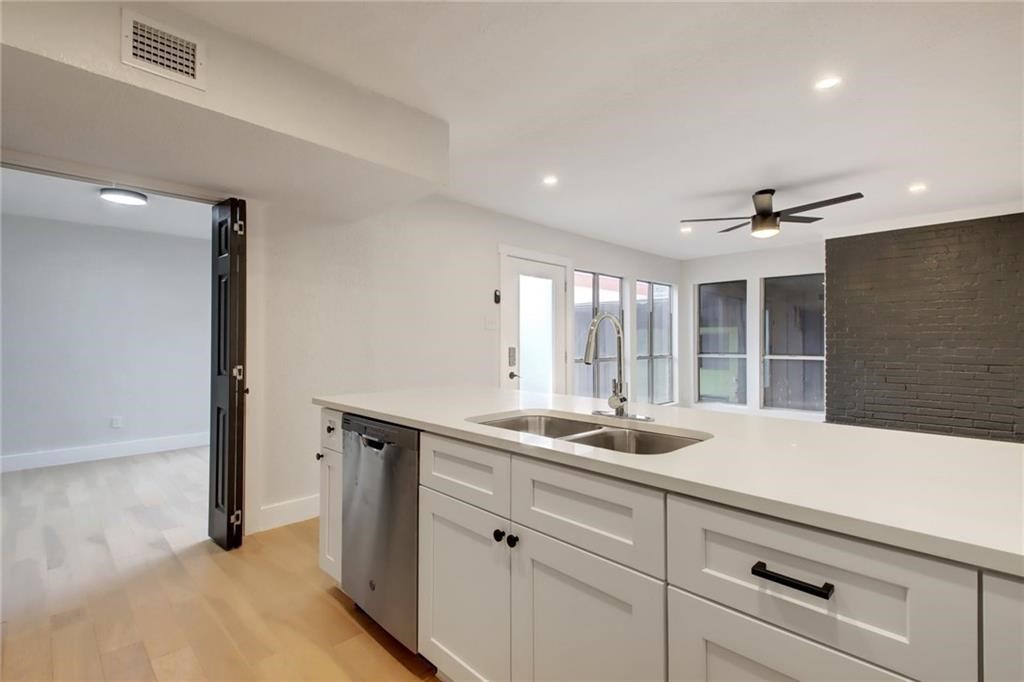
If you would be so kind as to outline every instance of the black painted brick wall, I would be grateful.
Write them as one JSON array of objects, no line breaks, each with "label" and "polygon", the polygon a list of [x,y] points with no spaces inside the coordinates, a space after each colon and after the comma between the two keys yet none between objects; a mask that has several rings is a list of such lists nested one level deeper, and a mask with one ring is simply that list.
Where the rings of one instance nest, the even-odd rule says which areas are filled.
[{"label": "black painted brick wall", "polygon": [[832,422],[1024,442],[1024,213],[826,240],[826,420]]}]

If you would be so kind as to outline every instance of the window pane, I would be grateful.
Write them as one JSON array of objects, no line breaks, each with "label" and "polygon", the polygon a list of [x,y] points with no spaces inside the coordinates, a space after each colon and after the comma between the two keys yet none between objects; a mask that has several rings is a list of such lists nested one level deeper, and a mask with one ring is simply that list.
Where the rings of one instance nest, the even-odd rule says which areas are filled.
[{"label": "window pane", "polygon": [[[599,312],[612,314],[621,321],[621,278],[601,275],[598,279],[598,286]],[[610,323],[603,322],[598,334],[598,358],[614,358],[616,351],[615,333]]]},{"label": "window pane", "polygon": [[591,397],[595,395],[593,389],[593,370],[592,366],[585,365],[580,361],[576,361],[574,364],[573,394],[577,395]]},{"label": "window pane", "polygon": [[649,366],[650,360],[646,359],[641,359],[637,361],[636,373],[633,378],[633,393],[635,402],[642,403],[649,403],[651,400],[649,382]]},{"label": "window pane", "polygon": [[645,356],[650,355],[649,335],[650,313],[650,301],[649,296],[650,284],[646,282],[636,282],[636,352],[638,356]]},{"label": "window pane", "polygon": [[612,387],[612,380],[616,378],[617,370],[617,362],[613,359],[611,360],[598,360],[594,362],[598,369],[598,387],[595,397],[607,398],[611,395]]},{"label": "window pane", "polygon": [[658,404],[662,404],[674,401],[673,388],[673,361],[669,358],[654,358],[654,374],[653,378],[654,386],[654,390],[653,401]]},{"label": "window pane", "polygon": [[653,346],[655,355],[667,355],[672,353],[671,304],[671,287],[665,285],[653,284],[653,306],[654,310],[653,321]]},{"label": "window pane", "polygon": [[582,359],[585,350],[586,338],[590,323],[593,317],[593,296],[594,274],[581,271],[574,271],[574,358]]},{"label": "window pane", "polygon": [[553,371],[554,367],[553,332],[554,311],[553,280],[521,274],[519,278],[519,336],[520,360],[519,364],[520,386],[522,390],[550,393],[553,388]]},{"label": "window pane", "polygon": [[731,353],[744,354],[746,350],[746,281],[735,281],[700,285],[699,290],[699,353]]},{"label": "window pane", "polygon": [[699,401],[722,402],[738,404],[746,404],[746,358],[698,358],[698,385]]},{"label": "window pane", "polygon": [[824,360],[780,360],[772,359],[765,361],[764,407],[785,408],[803,410],[824,411]]},{"label": "window pane", "polygon": [[824,274],[812,274],[799,276],[768,278],[764,284],[764,319],[765,347],[767,355],[824,355]]}]

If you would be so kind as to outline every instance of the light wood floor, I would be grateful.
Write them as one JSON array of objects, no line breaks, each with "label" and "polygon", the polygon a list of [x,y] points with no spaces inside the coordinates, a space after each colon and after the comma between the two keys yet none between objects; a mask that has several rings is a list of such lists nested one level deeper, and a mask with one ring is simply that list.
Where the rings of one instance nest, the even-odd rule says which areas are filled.
[{"label": "light wood floor", "polygon": [[411,680],[431,678],[434,669],[425,660],[406,651],[357,609],[317,567],[317,521],[313,520],[246,537],[242,548],[227,554],[206,539],[207,451],[203,448],[10,473],[2,476],[2,680],[300,680]]}]

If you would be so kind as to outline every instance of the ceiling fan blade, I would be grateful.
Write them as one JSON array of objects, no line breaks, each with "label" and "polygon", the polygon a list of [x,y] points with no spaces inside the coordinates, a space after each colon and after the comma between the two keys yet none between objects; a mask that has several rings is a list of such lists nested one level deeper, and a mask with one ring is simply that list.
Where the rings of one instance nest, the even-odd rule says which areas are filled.
[{"label": "ceiling fan blade", "polygon": [[803,216],[793,215],[782,215],[780,218],[780,222],[807,223],[812,223],[823,219],[820,217]]},{"label": "ceiling fan blade", "polygon": [[851,194],[845,195],[785,209],[778,212],[781,216],[785,216],[810,210],[863,198],[863,194],[859,192]]},{"label": "ceiling fan blade", "polygon": [[740,220],[749,220],[749,217],[743,216],[738,217],[730,217],[712,218],[694,219],[680,220],[681,223],[710,222],[715,221]]},{"label": "ceiling fan blade", "polygon": [[739,224],[717,231],[720,233],[726,233],[748,225],[751,221],[747,220]]}]

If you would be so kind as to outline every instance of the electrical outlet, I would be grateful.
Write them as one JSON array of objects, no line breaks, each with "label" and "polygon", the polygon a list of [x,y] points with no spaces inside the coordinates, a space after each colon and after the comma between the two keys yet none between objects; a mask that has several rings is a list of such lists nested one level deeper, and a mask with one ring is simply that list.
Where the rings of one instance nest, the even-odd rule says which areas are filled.
[{"label": "electrical outlet", "polygon": [[124,420],[122,416],[112,416],[110,420],[110,427],[114,429],[119,429],[123,427]]}]

